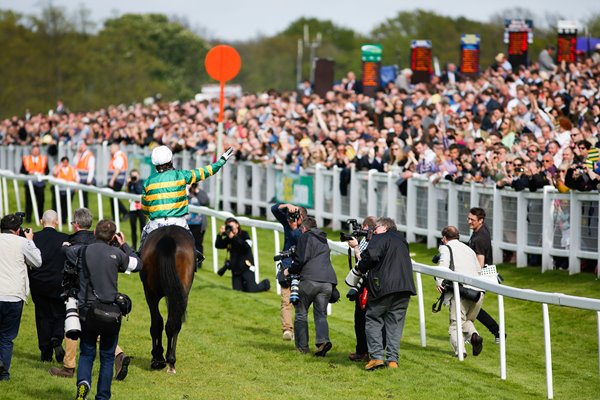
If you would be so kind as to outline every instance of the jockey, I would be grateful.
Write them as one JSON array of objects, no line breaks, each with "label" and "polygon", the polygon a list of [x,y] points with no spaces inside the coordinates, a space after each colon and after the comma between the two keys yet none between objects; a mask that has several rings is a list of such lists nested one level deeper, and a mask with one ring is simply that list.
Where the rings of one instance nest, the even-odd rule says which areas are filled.
[{"label": "jockey", "polygon": [[[227,161],[233,153],[233,149],[229,149],[214,163],[204,167],[191,170],[175,170],[172,163],[172,152],[168,147],[163,145],[155,148],[152,152],[151,160],[158,173],[151,176],[145,180],[142,196],[142,210],[150,219],[143,229],[140,244],[140,254],[144,242],[149,233],[160,227],[168,225],[177,225],[189,230],[185,217],[188,212],[188,199],[186,189],[186,185],[201,181],[215,174]],[[198,258],[204,258],[200,254]]]}]

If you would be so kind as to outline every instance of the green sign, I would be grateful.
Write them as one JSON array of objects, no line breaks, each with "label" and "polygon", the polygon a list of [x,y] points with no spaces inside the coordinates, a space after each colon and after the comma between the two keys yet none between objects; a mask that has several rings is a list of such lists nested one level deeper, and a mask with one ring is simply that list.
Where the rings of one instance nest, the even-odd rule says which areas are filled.
[{"label": "green sign", "polygon": [[382,45],[376,44],[368,44],[361,46],[361,58],[363,62],[381,62],[382,58]]},{"label": "green sign", "polygon": [[310,209],[314,208],[313,181],[313,176],[302,176],[290,173],[285,173],[277,171],[275,175],[275,200],[280,203],[290,203],[296,205],[300,205]]}]

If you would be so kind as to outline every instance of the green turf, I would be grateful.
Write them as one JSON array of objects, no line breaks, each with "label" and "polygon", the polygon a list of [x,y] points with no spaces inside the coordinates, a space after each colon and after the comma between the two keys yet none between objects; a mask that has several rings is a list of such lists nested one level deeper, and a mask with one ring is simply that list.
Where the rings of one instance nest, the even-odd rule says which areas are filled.
[{"label": "green turf", "polygon": [[[507,381],[499,379],[499,349],[492,337],[480,324],[476,325],[484,339],[484,349],[479,357],[468,356],[462,363],[453,357],[447,335],[448,309],[433,315],[429,308],[437,297],[432,278],[423,275],[427,328],[427,347],[422,348],[420,342],[417,299],[411,300],[401,345],[399,369],[364,372],[362,363],[348,362],[347,354],[354,350],[353,305],[343,297],[346,291],[343,281],[348,267],[344,256],[333,256],[343,300],[333,306],[333,315],[328,318],[333,348],[325,358],[299,354],[291,343],[282,341],[279,314],[279,298],[274,291],[257,294],[236,293],[230,289],[230,274],[220,277],[212,272],[212,256],[208,250],[206,266],[198,273],[190,296],[187,320],[179,337],[177,375],[149,370],[151,343],[149,332],[149,317],[138,275],[120,276],[120,290],[130,295],[134,305],[129,319],[124,321],[119,343],[133,359],[127,380],[113,383],[113,399],[336,399],[521,399],[546,397],[542,305],[505,298],[507,341]],[[600,396],[596,313],[550,306],[555,398],[594,399]],[[40,362],[36,339],[33,306],[31,302],[24,309],[20,333],[15,342],[11,382],[1,382],[0,399],[55,399],[74,398],[76,380],[51,377],[47,372],[52,364]],[[517,268],[503,264],[499,268],[507,285],[598,298],[598,282],[592,274],[569,276],[564,270],[541,274],[538,268]],[[270,277],[273,284],[272,262],[273,233],[259,229],[261,277]],[[419,245],[411,245],[415,260],[428,263],[434,251]],[[497,317],[496,295],[488,294],[483,307]],[[313,323],[309,320],[312,346],[314,339]],[[127,222],[123,228],[129,238]],[[204,247],[209,248],[209,234]],[[90,206],[95,213],[95,201]],[[93,377],[97,377],[97,362]]]}]

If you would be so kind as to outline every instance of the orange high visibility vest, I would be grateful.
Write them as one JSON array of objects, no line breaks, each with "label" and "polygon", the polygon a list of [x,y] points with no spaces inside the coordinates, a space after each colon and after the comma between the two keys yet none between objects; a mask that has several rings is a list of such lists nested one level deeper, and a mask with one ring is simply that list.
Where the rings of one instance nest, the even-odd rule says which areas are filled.
[{"label": "orange high visibility vest", "polygon": [[93,154],[90,150],[86,150],[82,155],[78,161],[76,167],[77,170],[80,171],[89,172],[89,171],[88,164],[89,166],[89,161],[94,158]]},{"label": "orange high visibility vest", "polygon": [[76,171],[74,167],[70,165],[66,168],[60,167],[58,171],[57,178],[72,182],[76,182]]},{"label": "orange high visibility vest", "polygon": [[24,156],[23,159],[24,166],[26,170],[29,174],[39,173],[44,175],[47,167],[47,157],[41,155],[37,157],[37,161],[38,162],[34,161],[34,156],[30,155],[28,156]]}]

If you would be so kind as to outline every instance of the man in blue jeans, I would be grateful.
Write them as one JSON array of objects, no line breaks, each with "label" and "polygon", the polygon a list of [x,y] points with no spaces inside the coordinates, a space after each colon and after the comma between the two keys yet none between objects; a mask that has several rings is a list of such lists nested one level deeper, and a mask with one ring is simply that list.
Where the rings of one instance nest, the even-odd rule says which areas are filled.
[{"label": "man in blue jeans", "polygon": [[[117,282],[117,272],[139,272],[142,267],[142,263],[135,253],[126,243],[122,233],[116,233],[116,227],[113,221],[101,220],[96,226],[95,232],[96,242],[88,245],[81,253],[82,263],[79,267],[80,284],[78,298],[80,316],[82,320],[82,329],[80,341],[80,354],[77,372],[77,400],[86,400],[92,383],[92,369],[96,354],[97,339],[100,335],[100,369],[95,400],[110,400],[115,350],[118,340],[119,326],[113,334],[100,333],[97,328],[90,324],[89,316],[86,316],[91,305],[98,300],[107,303],[114,301],[118,293]],[[114,240],[119,247],[108,244]]]},{"label": "man in blue jeans", "polygon": [[13,352],[13,341],[18,334],[23,307],[23,302],[27,300],[29,289],[27,271],[28,266],[36,268],[41,266],[42,260],[40,251],[33,242],[33,232],[29,230],[23,232],[26,237],[20,237],[22,218],[16,215],[10,214],[2,218],[0,222],[0,254],[3,254],[0,258],[0,381],[6,381],[10,379],[9,371]]}]

